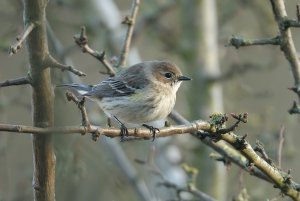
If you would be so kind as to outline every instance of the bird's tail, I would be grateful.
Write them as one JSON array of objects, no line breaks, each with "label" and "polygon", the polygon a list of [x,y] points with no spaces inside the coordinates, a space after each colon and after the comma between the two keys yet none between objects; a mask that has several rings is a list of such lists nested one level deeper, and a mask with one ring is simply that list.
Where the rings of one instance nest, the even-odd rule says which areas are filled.
[{"label": "bird's tail", "polygon": [[79,84],[74,83],[70,84],[66,84],[56,85],[56,87],[66,87],[71,88],[75,90],[80,94],[83,95],[88,92],[93,88],[93,85],[89,85]]}]

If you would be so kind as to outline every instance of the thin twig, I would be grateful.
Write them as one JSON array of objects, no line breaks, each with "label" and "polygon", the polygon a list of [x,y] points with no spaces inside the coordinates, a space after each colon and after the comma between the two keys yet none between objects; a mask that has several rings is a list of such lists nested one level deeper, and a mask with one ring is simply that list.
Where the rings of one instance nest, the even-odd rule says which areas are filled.
[{"label": "thin twig", "polygon": [[47,55],[49,56],[45,59],[44,64],[45,67],[55,68],[59,69],[63,71],[68,71],[74,73],[75,75],[82,76],[86,76],[86,74],[80,71],[69,65],[65,65],[60,63],[56,60],[50,55]]},{"label": "thin twig", "polygon": [[86,109],[84,105],[85,101],[85,97],[82,98],[82,100],[79,100],[72,92],[68,91],[66,92],[66,96],[68,100],[69,101],[73,101],[78,107],[81,113],[82,119],[82,126],[88,127],[92,125],[90,123],[89,121]]},{"label": "thin twig", "polygon": [[0,83],[0,88],[3,87],[11,86],[20,85],[31,84],[31,80],[29,75],[26,76],[14,79],[8,80],[1,82]]},{"label": "thin twig", "polygon": [[289,20],[283,20],[281,23],[281,24],[284,30],[285,29],[293,27],[298,28],[300,27],[300,22],[296,20],[292,20],[288,19]]},{"label": "thin twig", "polygon": [[179,200],[183,200],[182,199],[180,195],[182,192],[186,192],[191,194],[195,196],[198,199],[196,200],[207,201],[215,201],[217,200],[213,198],[207,194],[199,190],[194,188],[184,187],[179,186],[176,184],[172,182],[165,180],[161,182],[158,182],[157,187],[163,186],[167,188],[173,189],[175,190],[177,195],[179,199]]},{"label": "thin twig", "polygon": [[268,155],[264,148],[263,144],[258,140],[256,140],[256,146],[254,147],[254,151],[255,151],[261,154],[261,157],[268,163],[272,166],[275,167],[275,165],[272,160]]},{"label": "thin twig", "polygon": [[231,36],[233,37],[229,39],[229,44],[228,42],[227,46],[233,46],[237,49],[241,47],[247,46],[262,45],[280,45],[281,43],[281,38],[282,37],[278,36],[272,38],[258,39],[246,39],[240,36]]},{"label": "thin twig", "polygon": [[32,22],[28,23],[25,27],[23,31],[16,39],[17,40],[11,47],[10,45],[9,54],[11,55],[16,54],[19,49],[21,48],[23,43],[26,38],[36,26],[36,24]]},{"label": "thin twig", "polygon": [[282,154],[284,139],[284,132],[285,128],[283,124],[280,129],[279,136],[279,142],[277,155],[278,161],[278,168],[280,168],[281,170],[282,160]]},{"label": "thin twig", "polygon": [[140,0],[134,0],[132,7],[131,15],[130,16],[126,16],[122,23],[127,25],[128,27],[125,39],[124,40],[123,46],[120,54],[119,61],[117,66],[120,67],[124,67],[126,64],[127,59],[130,47],[134,29],[134,26],[135,24],[138,11],[140,2]]},{"label": "thin twig", "polygon": [[86,30],[85,27],[81,27],[81,32],[78,34],[74,35],[74,39],[76,44],[80,47],[83,53],[87,53],[89,54],[101,62],[106,69],[107,70],[106,74],[107,74],[110,76],[114,76],[116,73],[114,69],[111,65],[105,58],[105,52],[100,53],[96,51],[89,47],[88,42],[88,38],[86,34]]}]

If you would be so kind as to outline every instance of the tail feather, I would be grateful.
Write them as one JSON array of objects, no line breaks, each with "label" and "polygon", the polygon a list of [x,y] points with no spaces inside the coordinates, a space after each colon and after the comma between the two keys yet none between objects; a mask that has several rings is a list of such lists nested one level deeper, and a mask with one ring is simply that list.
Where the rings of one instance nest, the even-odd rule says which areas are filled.
[{"label": "tail feather", "polygon": [[70,84],[66,84],[56,85],[56,87],[66,87],[74,89],[80,94],[83,95],[91,90],[92,90],[93,86],[94,85],[89,85],[79,84],[74,83]]}]

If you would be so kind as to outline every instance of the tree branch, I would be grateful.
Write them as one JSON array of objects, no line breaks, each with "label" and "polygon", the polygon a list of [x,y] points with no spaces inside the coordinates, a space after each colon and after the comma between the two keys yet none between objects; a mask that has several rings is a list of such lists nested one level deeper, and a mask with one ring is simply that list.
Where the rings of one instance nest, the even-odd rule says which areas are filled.
[{"label": "tree branch", "polygon": [[24,41],[31,32],[36,26],[36,23],[32,22],[29,22],[25,27],[22,33],[18,36],[17,36],[16,40],[17,40],[11,47],[10,45],[9,54],[11,55],[16,54],[19,49],[21,48]]},{"label": "tree branch", "polygon": [[[32,91],[32,122],[35,128],[42,128],[53,127],[53,107],[54,101],[53,94],[53,90],[51,82],[50,70],[44,67],[44,60],[49,54],[46,30],[46,7],[49,0],[23,0],[24,8],[23,20],[25,24],[35,23],[36,28],[32,30],[31,34],[28,35],[26,41],[26,48],[28,52],[28,60],[29,60]],[[55,201],[55,166],[56,162],[53,145],[52,136],[49,132],[47,135],[32,135],[33,161],[33,179],[32,183],[33,191],[33,196],[35,201]]]},{"label": "tree branch", "polygon": [[229,39],[229,43],[227,45],[229,46],[233,46],[237,49],[241,47],[247,46],[262,45],[280,45],[281,43],[281,38],[282,37],[278,36],[272,38],[258,39],[246,39],[240,36],[231,36],[233,37]]},{"label": "tree branch", "polygon": [[31,79],[29,75],[26,76],[14,79],[8,80],[1,82],[0,83],[0,88],[2,87],[13,86],[20,85],[31,84]]},{"label": "tree branch", "polygon": [[126,24],[128,27],[125,39],[123,45],[120,55],[118,65],[116,66],[121,67],[127,66],[126,65],[126,63],[130,47],[134,29],[134,26],[135,24],[138,11],[140,2],[140,0],[134,0],[132,7],[131,15],[130,16],[126,16],[124,20],[123,19],[122,24]]},{"label": "tree branch", "polygon": [[226,142],[235,147],[236,147],[242,144],[243,145],[240,150],[240,151],[249,161],[249,163],[248,168],[252,164],[262,171],[265,174],[272,180],[275,185],[275,187],[280,189],[282,193],[289,196],[290,197],[294,200],[300,200],[300,192],[299,194],[300,189],[297,189],[299,185],[292,181],[290,180],[292,179],[287,180],[286,177],[287,173],[285,173],[280,170],[279,169],[272,166],[266,161],[255,153],[254,149],[251,146],[246,140],[241,141],[241,138],[232,133],[228,133],[230,134],[223,134],[222,136],[222,140],[226,141]]},{"label": "tree branch", "polygon": [[278,167],[281,168],[282,168],[282,153],[283,149],[284,137],[284,132],[285,128],[283,124],[280,129],[279,136],[279,142],[277,155]]},{"label": "tree branch", "polygon": [[[0,124],[0,131],[14,132],[28,134],[32,133],[34,134],[43,135],[51,133],[59,134],[60,133],[68,134],[81,133],[81,134],[98,132],[99,131],[102,135],[113,138],[116,137],[121,137],[120,129],[116,128],[104,128],[92,125],[88,127],[82,126],[77,126],[55,127],[41,128],[39,127],[20,125],[4,124]],[[174,135],[178,135],[197,132],[199,130],[209,130],[210,124],[206,122],[199,120],[200,121],[195,121],[186,125],[182,125],[162,128],[156,137],[165,137]],[[149,129],[139,128],[128,129],[128,135],[131,136],[140,138],[148,140],[152,138],[152,134]]]},{"label": "tree branch", "polygon": [[81,27],[81,31],[80,34],[77,34],[73,36],[74,39],[76,44],[80,47],[83,53],[87,53],[89,54],[101,62],[106,69],[108,71],[104,74],[107,74],[112,77],[112,75],[113,77],[116,73],[114,69],[111,65],[105,58],[105,52],[100,53],[96,51],[89,47],[88,42],[88,38],[86,34],[86,30],[85,27]]},{"label": "tree branch", "polygon": [[86,109],[84,105],[85,101],[85,97],[82,98],[82,100],[79,100],[72,92],[68,91],[66,92],[66,96],[68,100],[69,101],[73,101],[78,107],[81,113],[82,119],[82,126],[89,127],[91,125],[89,121]]},{"label": "tree branch", "polygon": [[59,70],[66,71],[64,70],[74,73],[75,75],[82,76],[86,76],[86,74],[80,71],[69,65],[65,65],[60,63],[56,60],[50,55],[48,55],[44,62],[44,66],[47,67],[61,69]]},{"label": "tree branch", "polygon": [[[290,64],[296,88],[300,88],[300,64],[297,53],[292,36],[291,31],[286,25],[287,14],[283,0],[270,0],[275,18],[277,22],[281,37],[282,38],[280,46],[282,51],[283,51],[286,58]],[[300,93],[298,92],[297,94],[300,101]]]},{"label": "tree branch", "polygon": [[[251,174],[270,182],[275,184],[276,187],[281,189],[282,193],[289,196],[295,200],[300,200],[300,185],[292,180],[286,180],[287,173],[283,172],[277,168],[273,167],[258,155],[255,152],[249,143],[245,140],[245,136],[239,137],[232,132],[220,135],[220,139],[226,142],[237,150],[231,150],[232,148],[226,145],[219,146],[219,143],[214,143],[211,139],[205,138],[200,134],[190,133],[212,148],[222,155],[226,157],[231,161],[239,166],[243,169]],[[177,122],[184,123],[188,123],[188,121],[175,111],[171,111],[170,118]],[[237,151],[239,151],[242,155],[238,154]],[[213,134],[209,136],[214,136]],[[215,131],[212,132],[215,133]]]}]

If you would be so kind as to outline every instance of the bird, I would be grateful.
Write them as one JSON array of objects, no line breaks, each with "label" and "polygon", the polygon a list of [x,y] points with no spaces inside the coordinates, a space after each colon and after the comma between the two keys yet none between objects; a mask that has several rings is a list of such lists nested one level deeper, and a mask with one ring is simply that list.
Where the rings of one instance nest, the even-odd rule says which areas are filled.
[{"label": "bird", "polygon": [[176,100],[176,93],[181,85],[182,81],[192,80],[188,77],[183,75],[179,67],[175,64],[169,61],[154,61],[145,61],[124,69],[119,72],[113,77],[108,78],[95,85],[88,85],[75,83],[71,84],[65,84],[59,85],[75,89],[79,94],[97,103],[108,117],[116,120],[120,124],[121,134],[121,141],[123,141],[125,136],[128,135],[128,131],[124,123],[142,124],[144,127],[148,128],[153,135],[153,141],[155,138],[155,134],[160,130],[146,124],[150,122],[165,119],[170,113],[174,107]]}]

